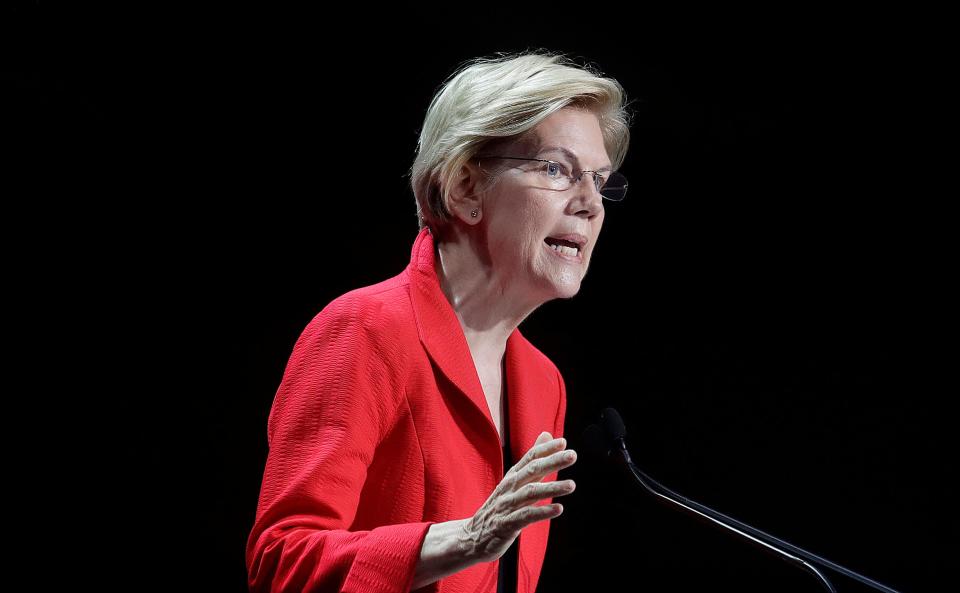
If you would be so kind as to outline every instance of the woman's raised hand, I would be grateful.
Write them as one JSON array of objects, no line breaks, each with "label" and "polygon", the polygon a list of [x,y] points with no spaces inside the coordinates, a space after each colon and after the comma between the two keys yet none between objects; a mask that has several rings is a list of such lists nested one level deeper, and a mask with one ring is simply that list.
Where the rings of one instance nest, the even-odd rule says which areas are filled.
[{"label": "woman's raised hand", "polygon": [[524,527],[533,523],[558,516],[562,511],[562,506],[558,503],[543,505],[535,504],[542,499],[566,495],[575,490],[574,480],[540,482],[544,476],[572,465],[576,460],[576,453],[572,450],[566,450],[566,440],[562,438],[553,439],[550,433],[544,431],[520,460],[509,470],[490,496],[474,515],[463,523],[463,532],[459,536],[466,553],[478,562],[488,562],[499,558],[505,553]]}]

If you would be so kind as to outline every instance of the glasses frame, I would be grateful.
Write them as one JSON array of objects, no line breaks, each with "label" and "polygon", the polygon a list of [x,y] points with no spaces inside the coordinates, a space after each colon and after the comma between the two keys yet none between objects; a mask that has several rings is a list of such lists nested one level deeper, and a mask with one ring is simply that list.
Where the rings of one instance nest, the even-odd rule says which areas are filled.
[{"label": "glasses frame", "polygon": [[[629,186],[629,182],[623,174],[616,171],[610,171],[609,174],[617,173],[624,179],[623,194],[619,199],[611,198],[603,194],[603,189],[598,186],[598,178],[602,178],[605,182],[610,177],[603,177],[601,172],[590,170],[580,170],[578,175],[574,176],[573,171],[567,176],[571,181],[571,187],[580,182],[584,173],[592,173],[594,185],[600,195],[605,199],[612,202],[619,202],[624,200]],[[566,164],[556,161],[547,159],[523,157],[519,157],[495,155],[479,155],[474,157],[478,161],[485,159],[503,159],[514,160],[535,161],[556,164],[563,168],[567,168]]]}]

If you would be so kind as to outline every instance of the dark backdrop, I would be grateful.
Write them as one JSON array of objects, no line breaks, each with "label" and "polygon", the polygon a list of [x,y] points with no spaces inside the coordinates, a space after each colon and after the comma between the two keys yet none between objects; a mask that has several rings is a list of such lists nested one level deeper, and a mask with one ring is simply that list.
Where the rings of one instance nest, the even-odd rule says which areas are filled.
[{"label": "dark backdrop", "polygon": [[[78,239],[64,255],[64,273],[83,275],[91,326],[101,327],[103,382],[113,397],[106,413],[114,489],[105,500],[123,534],[104,528],[97,558],[141,587],[168,582],[180,590],[245,590],[244,541],[252,525],[266,453],[266,416],[294,341],[310,319],[337,295],[400,273],[418,229],[407,177],[426,106],[441,82],[462,60],[494,52],[547,47],[594,63],[624,84],[636,115],[625,173],[632,181],[628,200],[610,206],[589,274],[576,298],[544,304],[520,329],[561,368],[568,385],[567,437],[579,451],[582,431],[608,405],[622,412],[632,454],[649,473],[685,495],[904,591],[937,590],[947,575],[941,543],[955,533],[943,511],[956,467],[945,412],[955,394],[946,289],[956,267],[947,251],[949,221],[929,200],[949,194],[928,181],[938,157],[927,149],[939,126],[935,34],[900,15],[705,14],[702,20],[551,7],[453,11],[448,18],[369,8],[346,17],[333,9],[293,12],[265,6],[168,13],[64,10],[33,2],[15,10],[6,26],[21,39],[8,54],[4,77],[28,154],[50,155],[38,178],[73,190],[63,209],[90,218],[83,231],[64,223],[66,236]],[[539,590],[815,591],[816,583],[795,569],[634,492],[584,457],[566,473],[579,484],[554,523]],[[840,591],[864,590],[838,575]],[[81,248],[95,264],[81,265]]]}]

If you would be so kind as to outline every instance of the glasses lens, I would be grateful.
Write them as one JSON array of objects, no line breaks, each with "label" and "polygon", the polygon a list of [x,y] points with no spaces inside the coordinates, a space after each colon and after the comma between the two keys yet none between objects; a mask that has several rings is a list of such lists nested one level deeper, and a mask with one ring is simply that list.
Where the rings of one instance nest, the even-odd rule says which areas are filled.
[{"label": "glasses lens", "polygon": [[600,192],[603,197],[612,201],[619,201],[624,199],[628,185],[626,177],[622,174],[618,172],[612,172],[603,187],[601,188]]}]

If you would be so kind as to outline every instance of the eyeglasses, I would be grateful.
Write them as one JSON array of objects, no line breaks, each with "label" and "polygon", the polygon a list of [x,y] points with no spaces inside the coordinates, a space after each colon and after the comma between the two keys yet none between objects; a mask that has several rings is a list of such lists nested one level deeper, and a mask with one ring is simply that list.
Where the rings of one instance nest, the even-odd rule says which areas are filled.
[{"label": "eyeglasses", "polygon": [[540,164],[535,171],[542,188],[560,191],[565,191],[580,181],[584,173],[592,173],[595,187],[603,198],[612,201],[620,201],[624,199],[628,186],[627,178],[622,174],[616,171],[610,172],[605,176],[595,171],[583,170],[574,176],[567,165],[557,161],[542,159],[491,155],[476,156],[477,161],[487,159],[501,159],[531,161],[539,162]]}]

